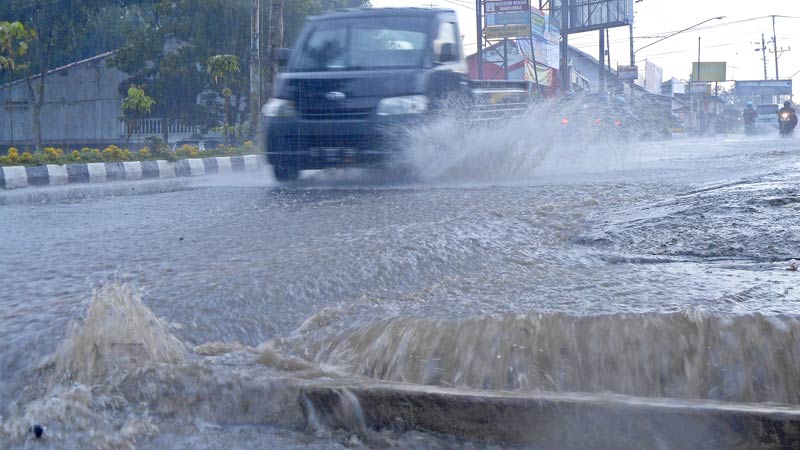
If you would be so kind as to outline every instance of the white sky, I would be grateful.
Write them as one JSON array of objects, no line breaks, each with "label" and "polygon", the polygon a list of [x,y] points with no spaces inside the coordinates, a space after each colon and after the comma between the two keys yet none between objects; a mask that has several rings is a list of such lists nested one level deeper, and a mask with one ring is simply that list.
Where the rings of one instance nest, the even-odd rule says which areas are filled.
[{"label": "white sky", "polygon": [[[794,75],[795,92],[800,92],[800,0],[676,0],[641,0],[635,4],[634,36],[665,35],[717,16],[727,16],[722,20],[715,20],[695,29],[675,36],[635,54],[641,68],[647,59],[663,67],[665,80],[673,76],[682,79],[688,79],[692,62],[697,60],[698,37],[701,37],[701,61],[727,61],[728,79],[763,79],[764,73],[760,44],[762,32],[768,42],[772,36],[772,18],[751,19],[771,15],[793,16],[794,18],[776,18],[778,49],[792,47],[791,51],[783,53],[779,60],[781,79]],[[402,7],[406,6],[451,8],[457,11],[467,53],[476,51],[475,0],[370,0],[374,7]],[[629,32],[627,26],[610,30],[611,66],[629,64]],[[570,35],[570,44],[595,56],[599,52],[597,40],[598,31]],[[768,44],[767,63],[768,79],[775,79],[775,55],[770,52],[773,44]],[[635,50],[655,40],[655,38],[637,38],[634,45]]]}]

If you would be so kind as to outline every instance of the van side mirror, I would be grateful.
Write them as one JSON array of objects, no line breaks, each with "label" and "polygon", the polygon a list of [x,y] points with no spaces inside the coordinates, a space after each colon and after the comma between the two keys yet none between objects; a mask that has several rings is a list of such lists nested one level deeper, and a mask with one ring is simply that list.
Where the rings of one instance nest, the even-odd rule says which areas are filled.
[{"label": "van side mirror", "polygon": [[444,43],[441,47],[440,63],[446,63],[456,61],[458,58],[458,56],[455,45],[452,43]]},{"label": "van side mirror", "polygon": [[287,66],[291,57],[291,50],[286,48],[279,48],[277,51],[276,57],[279,67],[283,68]]}]

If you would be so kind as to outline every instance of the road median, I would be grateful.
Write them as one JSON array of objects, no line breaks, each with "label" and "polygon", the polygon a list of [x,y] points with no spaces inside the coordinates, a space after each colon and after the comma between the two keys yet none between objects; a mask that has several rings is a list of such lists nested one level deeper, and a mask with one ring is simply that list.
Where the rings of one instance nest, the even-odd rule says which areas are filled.
[{"label": "road median", "polygon": [[235,173],[252,172],[267,164],[262,155],[245,155],[243,156],[230,156],[180,159],[174,162],[163,160],[87,163],[76,163],[60,165],[53,164],[34,166],[10,166],[0,167],[0,189],[15,189],[36,186],[51,186],[84,183],[99,183],[115,181],[127,181],[161,179]]}]

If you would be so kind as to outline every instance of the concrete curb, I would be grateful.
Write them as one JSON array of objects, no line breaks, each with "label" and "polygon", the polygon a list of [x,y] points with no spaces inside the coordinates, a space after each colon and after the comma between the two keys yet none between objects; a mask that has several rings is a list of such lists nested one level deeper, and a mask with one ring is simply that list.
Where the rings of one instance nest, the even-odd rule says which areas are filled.
[{"label": "concrete curb", "polygon": [[0,189],[12,189],[33,186],[48,186],[78,183],[98,183],[110,181],[127,181],[147,179],[160,179],[180,177],[189,177],[218,174],[226,174],[255,171],[267,164],[263,155],[246,155],[244,156],[197,158],[179,160],[173,163],[165,160],[104,163],[90,163],[36,166],[14,166],[0,167]]},{"label": "concrete curb", "polygon": [[470,440],[508,445],[532,445],[536,448],[584,448],[613,450],[651,448],[741,448],[778,449],[797,448],[800,443],[800,410],[793,405],[742,404],[705,400],[651,398],[609,394],[540,392],[536,393],[472,391],[394,383],[350,384],[344,383],[312,384],[300,387],[299,402],[309,426],[322,425],[334,429],[338,428],[361,434],[378,429],[407,428],[453,435]]}]

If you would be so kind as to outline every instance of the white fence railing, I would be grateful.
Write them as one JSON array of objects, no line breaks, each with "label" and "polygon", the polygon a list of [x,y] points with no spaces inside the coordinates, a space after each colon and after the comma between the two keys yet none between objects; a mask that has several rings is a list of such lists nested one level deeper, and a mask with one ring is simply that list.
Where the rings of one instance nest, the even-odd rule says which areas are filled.
[{"label": "white fence railing", "polygon": [[[147,118],[138,120],[135,128],[132,137],[159,135],[163,135],[163,130],[164,118]],[[200,127],[191,125],[186,125],[175,120],[170,120],[168,131],[169,135],[188,135],[200,133]],[[122,124],[122,132],[127,135],[129,126],[126,122]]]}]

